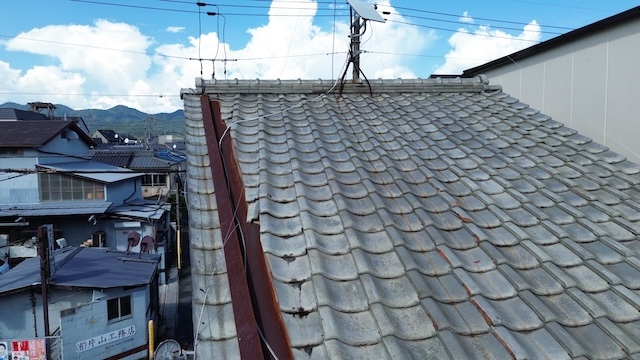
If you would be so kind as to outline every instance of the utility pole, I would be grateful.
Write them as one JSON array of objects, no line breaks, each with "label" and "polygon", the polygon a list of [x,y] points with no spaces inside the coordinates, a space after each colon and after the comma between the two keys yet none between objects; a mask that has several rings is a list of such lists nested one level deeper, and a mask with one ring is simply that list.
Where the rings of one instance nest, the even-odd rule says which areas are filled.
[{"label": "utility pole", "polygon": [[45,226],[38,227],[37,235],[39,244],[41,284],[42,302],[44,321],[44,334],[46,338],[50,336],[48,304],[48,283],[50,267],[49,251],[49,229]]}]

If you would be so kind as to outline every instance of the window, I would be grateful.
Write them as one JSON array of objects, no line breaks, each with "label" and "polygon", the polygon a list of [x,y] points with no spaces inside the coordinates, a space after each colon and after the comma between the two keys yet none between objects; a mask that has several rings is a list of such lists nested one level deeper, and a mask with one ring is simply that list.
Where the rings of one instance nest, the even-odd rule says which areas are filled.
[{"label": "window", "polygon": [[142,186],[166,186],[166,175],[162,174],[148,174],[143,176],[142,181]]},{"label": "window", "polygon": [[74,201],[83,200],[104,199],[104,187],[102,184],[87,180],[69,176],[53,173],[39,173],[40,201]]},{"label": "window", "polygon": [[0,148],[0,157],[7,157],[22,156],[25,154],[24,153],[23,149],[19,148]]},{"label": "window", "polygon": [[117,320],[131,315],[132,310],[131,303],[131,295],[121,297],[107,300],[108,321]]}]

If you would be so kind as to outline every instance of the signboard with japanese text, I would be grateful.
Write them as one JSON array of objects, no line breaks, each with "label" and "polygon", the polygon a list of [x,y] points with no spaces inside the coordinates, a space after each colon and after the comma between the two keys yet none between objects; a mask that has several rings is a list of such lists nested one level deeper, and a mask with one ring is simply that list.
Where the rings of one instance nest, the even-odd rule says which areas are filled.
[{"label": "signboard with japanese text", "polygon": [[135,325],[130,325],[130,326],[123,328],[104,334],[96,336],[92,338],[80,341],[76,343],[76,352],[79,353],[92,349],[99,346],[102,346],[115,341],[134,336],[136,331]]}]

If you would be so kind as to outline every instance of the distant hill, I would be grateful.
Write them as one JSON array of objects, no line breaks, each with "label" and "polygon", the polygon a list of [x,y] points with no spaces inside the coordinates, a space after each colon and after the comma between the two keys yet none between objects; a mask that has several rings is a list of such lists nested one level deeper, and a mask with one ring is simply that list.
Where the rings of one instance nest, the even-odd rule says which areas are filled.
[{"label": "distant hill", "polygon": [[[147,114],[135,109],[120,105],[114,107],[106,110],[94,109],[75,110],[67,106],[59,104],[54,104],[56,107],[55,116],[78,116],[83,118],[91,133],[101,129],[110,129],[118,132],[130,134],[143,139],[148,126],[150,132],[160,135],[165,134],[184,135],[184,114],[183,110],[178,110],[172,113]],[[11,102],[0,104],[0,108],[12,108],[24,110],[29,110],[29,105],[23,105]]]}]

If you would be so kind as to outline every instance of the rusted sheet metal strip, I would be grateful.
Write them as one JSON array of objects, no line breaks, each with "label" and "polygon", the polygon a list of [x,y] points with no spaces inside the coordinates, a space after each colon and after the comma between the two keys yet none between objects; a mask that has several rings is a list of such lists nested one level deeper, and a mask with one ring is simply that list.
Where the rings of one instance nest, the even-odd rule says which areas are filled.
[{"label": "rusted sheet metal strip", "polygon": [[243,257],[235,227],[233,201],[230,199],[217,140],[213,123],[214,119],[208,96],[204,95],[200,98],[202,110],[204,127],[210,161],[210,167],[212,174],[222,234],[225,241],[223,248],[225,257],[231,297],[238,338],[240,355],[242,359],[251,360],[264,358],[261,342],[253,309],[247,279],[244,275]]},{"label": "rusted sheet metal strip", "polygon": [[[247,206],[240,166],[235,155],[235,149],[228,130],[224,139],[218,141],[221,145],[224,162],[227,168],[227,175],[232,196],[231,200],[238,209],[237,214],[245,239],[245,247],[247,262],[247,275],[255,313],[266,340],[277,358],[283,360],[293,358],[289,339],[279,307],[274,286],[260,240],[260,228],[258,224],[250,224],[246,222]],[[227,124],[222,121],[219,102],[211,101],[209,106],[212,110],[216,132],[219,136],[225,133]],[[263,347],[263,351],[268,352]]]}]

